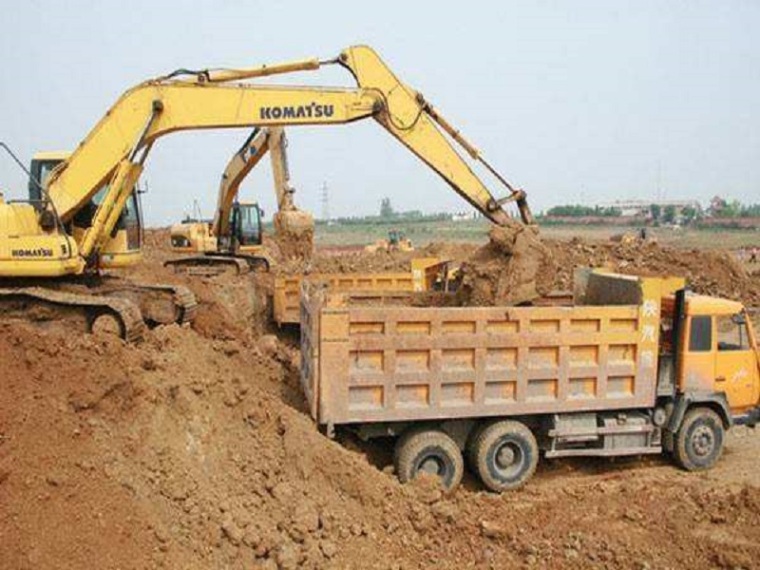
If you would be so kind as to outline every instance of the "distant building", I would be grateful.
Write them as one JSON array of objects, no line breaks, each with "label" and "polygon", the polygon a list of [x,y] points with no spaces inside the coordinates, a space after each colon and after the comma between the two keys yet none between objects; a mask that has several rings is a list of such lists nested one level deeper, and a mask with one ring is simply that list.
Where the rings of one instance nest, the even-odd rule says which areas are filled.
[{"label": "distant building", "polygon": [[455,222],[468,221],[477,219],[482,216],[478,211],[473,210],[468,212],[459,212],[451,214],[451,220]]},{"label": "distant building", "polygon": [[599,203],[598,206],[602,208],[616,208],[620,210],[623,217],[649,217],[651,212],[651,206],[656,205],[662,210],[668,207],[674,207],[676,216],[680,216],[685,208],[692,208],[697,212],[703,212],[699,202],[695,200],[618,200],[616,201]]}]

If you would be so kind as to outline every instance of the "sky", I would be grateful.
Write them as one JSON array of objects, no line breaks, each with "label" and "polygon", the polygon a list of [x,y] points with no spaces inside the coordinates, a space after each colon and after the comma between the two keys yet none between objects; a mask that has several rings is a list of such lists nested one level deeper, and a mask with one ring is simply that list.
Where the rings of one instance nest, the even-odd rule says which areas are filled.
[{"label": "sky", "polygon": [[[5,54],[0,85],[0,136],[26,163],[36,151],[73,149],[122,93],[134,84],[179,68],[244,67],[310,57],[331,58],[351,44],[370,44],[403,81],[421,92],[455,125],[511,183],[526,190],[534,212],[563,203],[589,204],[620,199],[697,199],[705,203],[715,194],[747,202],[760,202],[760,4],[755,0],[517,1],[419,2],[387,0],[378,2],[210,1],[0,1],[3,22],[0,49]],[[449,186],[372,120],[348,125],[292,128],[288,133],[291,176],[299,206],[321,217],[323,184],[327,187],[332,217],[378,213],[381,199],[388,196],[396,210],[467,211],[471,208]],[[204,215],[212,216],[220,175],[230,157],[249,134],[246,129],[175,133],[159,139],[150,154],[143,177],[149,192],[142,197],[147,225],[168,225],[190,212],[196,199]],[[267,160],[252,173],[242,187],[241,200],[258,200],[270,216],[276,204]],[[0,189],[10,198],[26,197],[25,175],[7,156],[0,154]],[[352,77],[337,67],[287,77],[287,83],[352,86]],[[495,195],[503,194],[492,178],[477,170]]]}]

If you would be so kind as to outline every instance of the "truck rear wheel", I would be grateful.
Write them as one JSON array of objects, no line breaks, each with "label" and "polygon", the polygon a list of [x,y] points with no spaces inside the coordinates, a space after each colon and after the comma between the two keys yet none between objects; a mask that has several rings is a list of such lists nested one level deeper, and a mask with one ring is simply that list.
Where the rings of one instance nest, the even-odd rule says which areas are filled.
[{"label": "truck rear wheel", "polygon": [[688,411],[676,435],[674,449],[674,459],[679,466],[689,471],[705,470],[711,468],[718,460],[722,453],[724,437],[724,427],[721,419],[715,411],[704,407],[698,407]]},{"label": "truck rear wheel", "polygon": [[397,474],[401,482],[405,483],[424,473],[439,477],[444,487],[448,490],[452,490],[458,486],[462,478],[464,469],[464,463],[461,452],[452,438],[442,431],[432,430],[413,431],[403,435],[396,444],[395,462]]},{"label": "truck rear wheel", "polygon": [[469,452],[470,461],[485,486],[491,491],[500,492],[517,488],[526,483],[534,473],[537,465],[539,452],[535,437],[528,427],[518,421],[504,420],[486,425],[477,432],[471,442]]}]

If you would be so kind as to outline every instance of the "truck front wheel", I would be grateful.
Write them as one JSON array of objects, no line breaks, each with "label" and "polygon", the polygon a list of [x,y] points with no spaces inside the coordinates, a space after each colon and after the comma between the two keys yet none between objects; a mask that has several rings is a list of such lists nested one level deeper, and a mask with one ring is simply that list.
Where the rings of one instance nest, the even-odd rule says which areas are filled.
[{"label": "truck front wheel", "polygon": [[442,431],[438,430],[426,430],[422,431],[412,431],[402,436],[397,443],[395,457],[397,474],[401,482],[406,483],[421,474],[427,474],[439,477],[444,487],[448,490],[452,490],[458,486],[463,476],[464,466],[462,455],[457,445],[452,438]]},{"label": "truck front wheel", "polygon": [[535,437],[528,427],[517,421],[505,420],[488,424],[479,430],[470,444],[469,454],[472,464],[484,485],[491,491],[501,492],[519,487],[529,480],[535,471],[537,465],[539,452]]},{"label": "truck front wheel", "polygon": [[722,421],[716,412],[708,408],[698,407],[688,411],[676,435],[674,449],[674,458],[677,464],[688,471],[706,470],[712,467],[718,460],[722,452],[724,437],[724,429]]}]

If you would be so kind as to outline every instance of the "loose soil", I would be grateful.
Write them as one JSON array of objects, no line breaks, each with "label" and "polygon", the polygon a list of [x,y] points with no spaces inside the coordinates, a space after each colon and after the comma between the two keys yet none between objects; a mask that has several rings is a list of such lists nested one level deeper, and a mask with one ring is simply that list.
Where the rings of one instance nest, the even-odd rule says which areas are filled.
[{"label": "loose soil", "polygon": [[[299,388],[297,337],[290,331],[276,331],[269,322],[267,295],[273,275],[259,274],[205,278],[176,275],[160,265],[169,255],[166,236],[154,231],[147,236],[145,263],[129,277],[145,281],[183,283],[201,300],[199,315],[192,327],[165,326],[152,330],[141,343],[128,345],[107,335],[72,335],[56,327],[44,331],[25,323],[0,323],[0,362],[3,368],[0,404],[0,569],[164,568],[383,568],[755,568],[760,555],[760,436],[743,428],[730,431],[724,456],[714,470],[694,475],[678,470],[665,458],[546,461],[525,489],[499,496],[484,491],[469,474],[462,488],[447,497],[428,479],[404,486],[392,474],[391,446],[381,440],[366,445],[343,433],[336,442],[322,436],[309,417]],[[558,269],[550,288],[567,288],[575,265],[608,265],[622,271],[690,275],[694,289],[760,304],[760,283],[725,256],[650,246],[576,242],[547,242],[546,246]],[[460,260],[479,254],[472,246],[433,245],[412,254],[316,255],[313,270],[357,271],[407,269],[411,255],[436,254]]]},{"label": "loose soil", "polygon": [[555,280],[556,266],[549,249],[540,239],[535,229],[514,222],[506,226],[493,226],[489,233],[489,243],[477,250],[462,266],[462,284],[459,295],[463,305],[515,305],[529,302],[550,292]]}]

